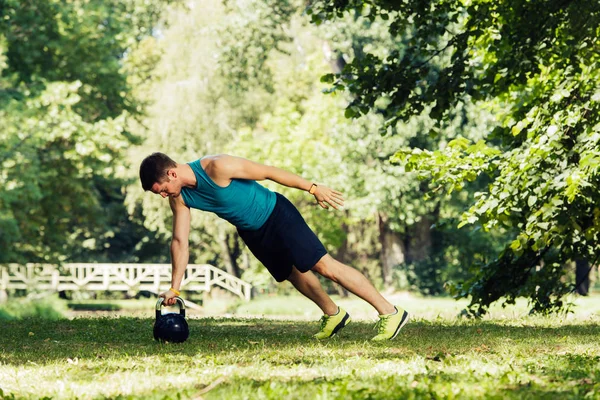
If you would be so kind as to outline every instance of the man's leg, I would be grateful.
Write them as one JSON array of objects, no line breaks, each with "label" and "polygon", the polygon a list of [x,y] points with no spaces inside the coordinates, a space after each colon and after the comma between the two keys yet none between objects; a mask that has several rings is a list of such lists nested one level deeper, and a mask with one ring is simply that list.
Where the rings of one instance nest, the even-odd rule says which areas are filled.
[{"label": "man's leg", "polygon": [[324,314],[321,319],[320,330],[313,336],[318,339],[325,339],[330,338],[351,322],[350,315],[344,310],[336,305],[323,289],[317,277],[310,271],[303,273],[299,272],[294,266],[288,279],[295,287],[300,292],[320,307]]},{"label": "man's leg", "polygon": [[288,278],[288,279],[298,291],[311,300],[327,315],[335,315],[338,311],[338,307],[323,289],[317,277],[310,271],[302,273],[292,266],[292,272]]},{"label": "man's leg", "polygon": [[370,304],[382,315],[396,313],[396,308],[381,295],[370,282],[361,272],[334,259],[329,254],[325,254],[317,263],[312,270],[329,279],[339,284],[346,289],[364,300]]},{"label": "man's leg", "polygon": [[371,340],[378,341],[394,339],[397,335],[402,327],[406,324],[409,318],[409,314],[405,310],[399,309],[390,303],[378,292],[364,275],[355,269],[344,264],[334,259],[328,255],[324,255],[313,268],[314,271],[331,280],[339,284],[348,290],[369,303],[379,312],[379,320],[376,325],[378,334]]}]

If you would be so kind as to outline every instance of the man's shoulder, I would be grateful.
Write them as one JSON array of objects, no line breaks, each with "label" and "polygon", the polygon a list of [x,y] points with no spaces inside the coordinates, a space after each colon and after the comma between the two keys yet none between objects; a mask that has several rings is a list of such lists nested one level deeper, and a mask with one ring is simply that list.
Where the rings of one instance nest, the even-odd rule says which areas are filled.
[{"label": "man's shoulder", "polygon": [[210,175],[209,171],[213,173],[215,176],[219,176],[222,173],[226,173],[230,170],[232,166],[235,161],[235,157],[227,154],[219,154],[215,155],[206,156],[200,159],[203,169]]},{"label": "man's shoulder", "polygon": [[[180,209],[184,208],[188,208],[184,201],[181,192],[179,196],[173,197],[174,196],[169,197],[169,204],[173,212],[175,212]],[[182,188],[182,193],[184,189],[186,189],[187,188]]]}]

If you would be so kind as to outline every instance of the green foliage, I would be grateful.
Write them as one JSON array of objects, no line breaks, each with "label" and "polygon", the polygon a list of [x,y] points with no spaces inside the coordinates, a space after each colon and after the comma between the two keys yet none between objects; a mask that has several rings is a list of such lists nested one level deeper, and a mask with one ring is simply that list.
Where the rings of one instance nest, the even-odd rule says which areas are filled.
[{"label": "green foliage", "polygon": [[477,275],[479,268],[489,262],[505,245],[507,234],[501,231],[483,232],[479,229],[463,229],[457,228],[457,218],[440,218],[431,229],[436,240],[435,245],[423,259],[406,263],[397,267],[401,271],[405,271],[411,289],[415,289],[424,295],[439,295],[448,293],[458,283],[472,278]]},{"label": "green foliage", "polygon": [[123,118],[109,119],[96,123],[86,122],[74,109],[80,100],[76,90],[81,85],[77,82],[72,84],[51,82],[41,94],[24,102],[11,99],[0,111],[0,118],[7,124],[0,134],[0,152],[3,156],[2,163],[4,172],[0,178],[4,189],[0,201],[3,219],[8,228],[2,236],[3,247],[10,250],[0,256],[1,262],[16,261],[57,261],[64,253],[66,245],[73,245],[75,240],[97,237],[94,227],[102,226],[100,222],[103,216],[99,193],[102,188],[99,181],[102,177],[109,178],[116,170],[115,162],[128,143],[123,134]]},{"label": "green foliage", "polygon": [[[389,158],[400,148],[436,148],[463,136],[479,142],[495,122],[490,110],[478,107],[469,102],[457,106],[441,125],[429,116],[431,107],[426,108],[422,113],[408,120],[389,127],[382,136],[375,133],[385,122],[380,114],[390,101],[382,97],[370,113],[355,121],[335,121],[339,129],[334,129],[331,135],[349,165],[345,167],[350,173],[352,186],[348,191],[353,197],[350,203],[352,217],[356,220],[369,221],[377,214],[385,229],[377,233],[383,243],[387,228],[404,242],[405,263],[394,266],[401,277],[407,272],[411,283],[425,292],[431,294],[444,292],[445,283],[455,278],[468,276],[469,262],[474,259],[488,259],[503,241],[503,233],[490,236],[478,229],[458,232],[452,225],[443,221],[456,218],[472,198],[470,193],[486,184],[480,180],[451,198],[440,198],[428,197],[433,201],[423,201],[425,186],[417,180],[411,166],[399,165],[394,158]],[[351,14],[319,26],[319,33],[331,41],[331,50],[346,60],[360,59],[368,53],[383,57],[392,50],[407,45],[390,31],[393,20],[358,18],[358,14]],[[401,278],[395,279],[394,286],[404,288]],[[367,254],[373,257],[368,249],[363,248],[357,257]],[[322,82],[334,78],[333,74],[323,75]],[[428,229],[433,223],[436,227],[435,232]],[[485,247],[476,244],[485,243]]]},{"label": "green foliage", "polygon": [[92,302],[88,301],[86,302],[72,302],[68,304],[69,309],[77,311],[85,310],[86,311],[116,311],[121,310],[121,305],[117,304],[105,302],[98,302],[94,301]]},{"label": "green foliage", "polygon": [[497,128],[483,141],[475,142],[459,139],[436,151],[401,150],[396,160],[404,160],[409,169],[417,170],[437,188],[461,191],[465,181],[472,181],[483,172],[492,178],[491,184],[479,193],[474,204],[464,216],[461,225],[477,224],[488,230],[504,227],[518,230],[518,234],[497,258],[479,269],[475,278],[456,287],[456,295],[472,297],[471,311],[478,316],[484,313],[489,304],[504,295],[510,303],[518,296],[530,297],[535,311],[551,311],[562,307],[562,296],[572,289],[570,279],[564,279],[564,266],[569,260],[584,259],[595,261],[600,248],[598,232],[598,210],[594,202],[598,195],[598,88],[600,84],[598,41],[600,26],[600,6],[598,2],[526,1],[515,0],[503,2],[473,1],[418,2],[414,3],[356,1],[345,2],[317,1],[312,3],[313,21],[318,22],[349,12],[358,12],[366,18],[389,18],[391,35],[404,37],[407,45],[384,58],[369,54],[353,60],[342,73],[332,77],[334,88],[347,89],[354,95],[348,107],[352,118],[376,108],[376,101],[386,98],[390,105],[380,111],[386,116],[384,131],[432,106],[430,115],[443,125],[461,103],[473,101],[497,114]]},{"label": "green foliage", "polygon": [[150,34],[160,15],[163,5],[169,1],[137,0],[115,1],[83,1],[63,2],[52,0],[29,2],[6,0],[0,12],[3,22],[0,32],[6,40],[7,67],[3,75],[11,79],[15,88],[23,81],[31,91],[43,90],[45,82],[62,81],[83,83],[77,92],[84,100],[76,106],[79,114],[88,121],[92,121],[120,115],[123,111],[136,112],[136,100],[130,97],[131,89],[127,83],[127,76],[122,70],[126,55],[141,39]]},{"label": "green foliage", "polygon": [[[138,140],[126,129],[127,118],[138,113],[141,105],[131,94],[130,80],[143,79],[147,70],[133,71],[124,68],[128,61],[127,56],[143,38],[149,35],[165,3],[161,0],[129,1],[79,1],[65,2],[49,0],[33,2],[3,1],[0,10],[0,118],[3,128],[0,134],[0,187],[0,246],[5,249],[0,256],[0,262],[60,262],[69,258],[84,261],[94,252],[97,259],[110,257],[103,252],[115,244],[117,257],[130,256],[136,241],[145,235],[135,223],[128,220],[123,206],[122,179],[125,150]],[[131,238],[128,243],[121,238]]]},{"label": "green foliage", "polygon": [[15,298],[5,304],[0,305],[0,321],[15,320],[21,320],[27,318],[32,318],[55,321],[66,318],[67,308],[65,304],[56,297],[47,297],[40,299],[31,299],[27,298],[23,299]]},{"label": "green foliage", "polygon": [[268,63],[272,51],[286,51],[281,47],[291,39],[286,31],[291,17],[298,8],[299,0],[281,0],[245,1],[230,2],[224,1],[227,20],[223,26],[217,28],[217,34],[221,45],[218,58],[219,68],[228,85],[230,90],[236,93],[244,92],[259,86],[270,92],[274,90],[272,79],[273,72]]}]

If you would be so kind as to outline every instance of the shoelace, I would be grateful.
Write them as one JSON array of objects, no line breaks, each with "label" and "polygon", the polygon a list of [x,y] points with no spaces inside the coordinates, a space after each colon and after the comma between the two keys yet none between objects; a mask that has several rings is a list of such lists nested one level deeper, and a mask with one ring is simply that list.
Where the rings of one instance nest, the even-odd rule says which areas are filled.
[{"label": "shoelace", "polygon": [[323,331],[326,325],[328,320],[330,317],[326,315],[324,315],[321,317],[320,326],[320,330]]},{"label": "shoelace", "polygon": [[389,320],[389,318],[387,317],[382,317],[384,318],[380,318],[376,323],[373,329],[376,330],[377,330],[378,334],[386,333],[385,332],[386,325]]}]

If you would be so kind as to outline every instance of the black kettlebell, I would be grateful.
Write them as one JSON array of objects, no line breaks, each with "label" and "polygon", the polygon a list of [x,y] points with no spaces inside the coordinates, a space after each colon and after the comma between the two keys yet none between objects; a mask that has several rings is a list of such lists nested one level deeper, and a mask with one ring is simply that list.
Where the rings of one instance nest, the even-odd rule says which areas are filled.
[{"label": "black kettlebell", "polygon": [[186,341],[189,335],[189,328],[185,316],[185,305],[183,299],[179,297],[174,297],[179,304],[180,308],[180,313],[172,313],[162,314],[162,306],[164,299],[160,298],[156,305],[156,319],[153,331],[155,340],[163,342],[169,342],[180,343]]}]

